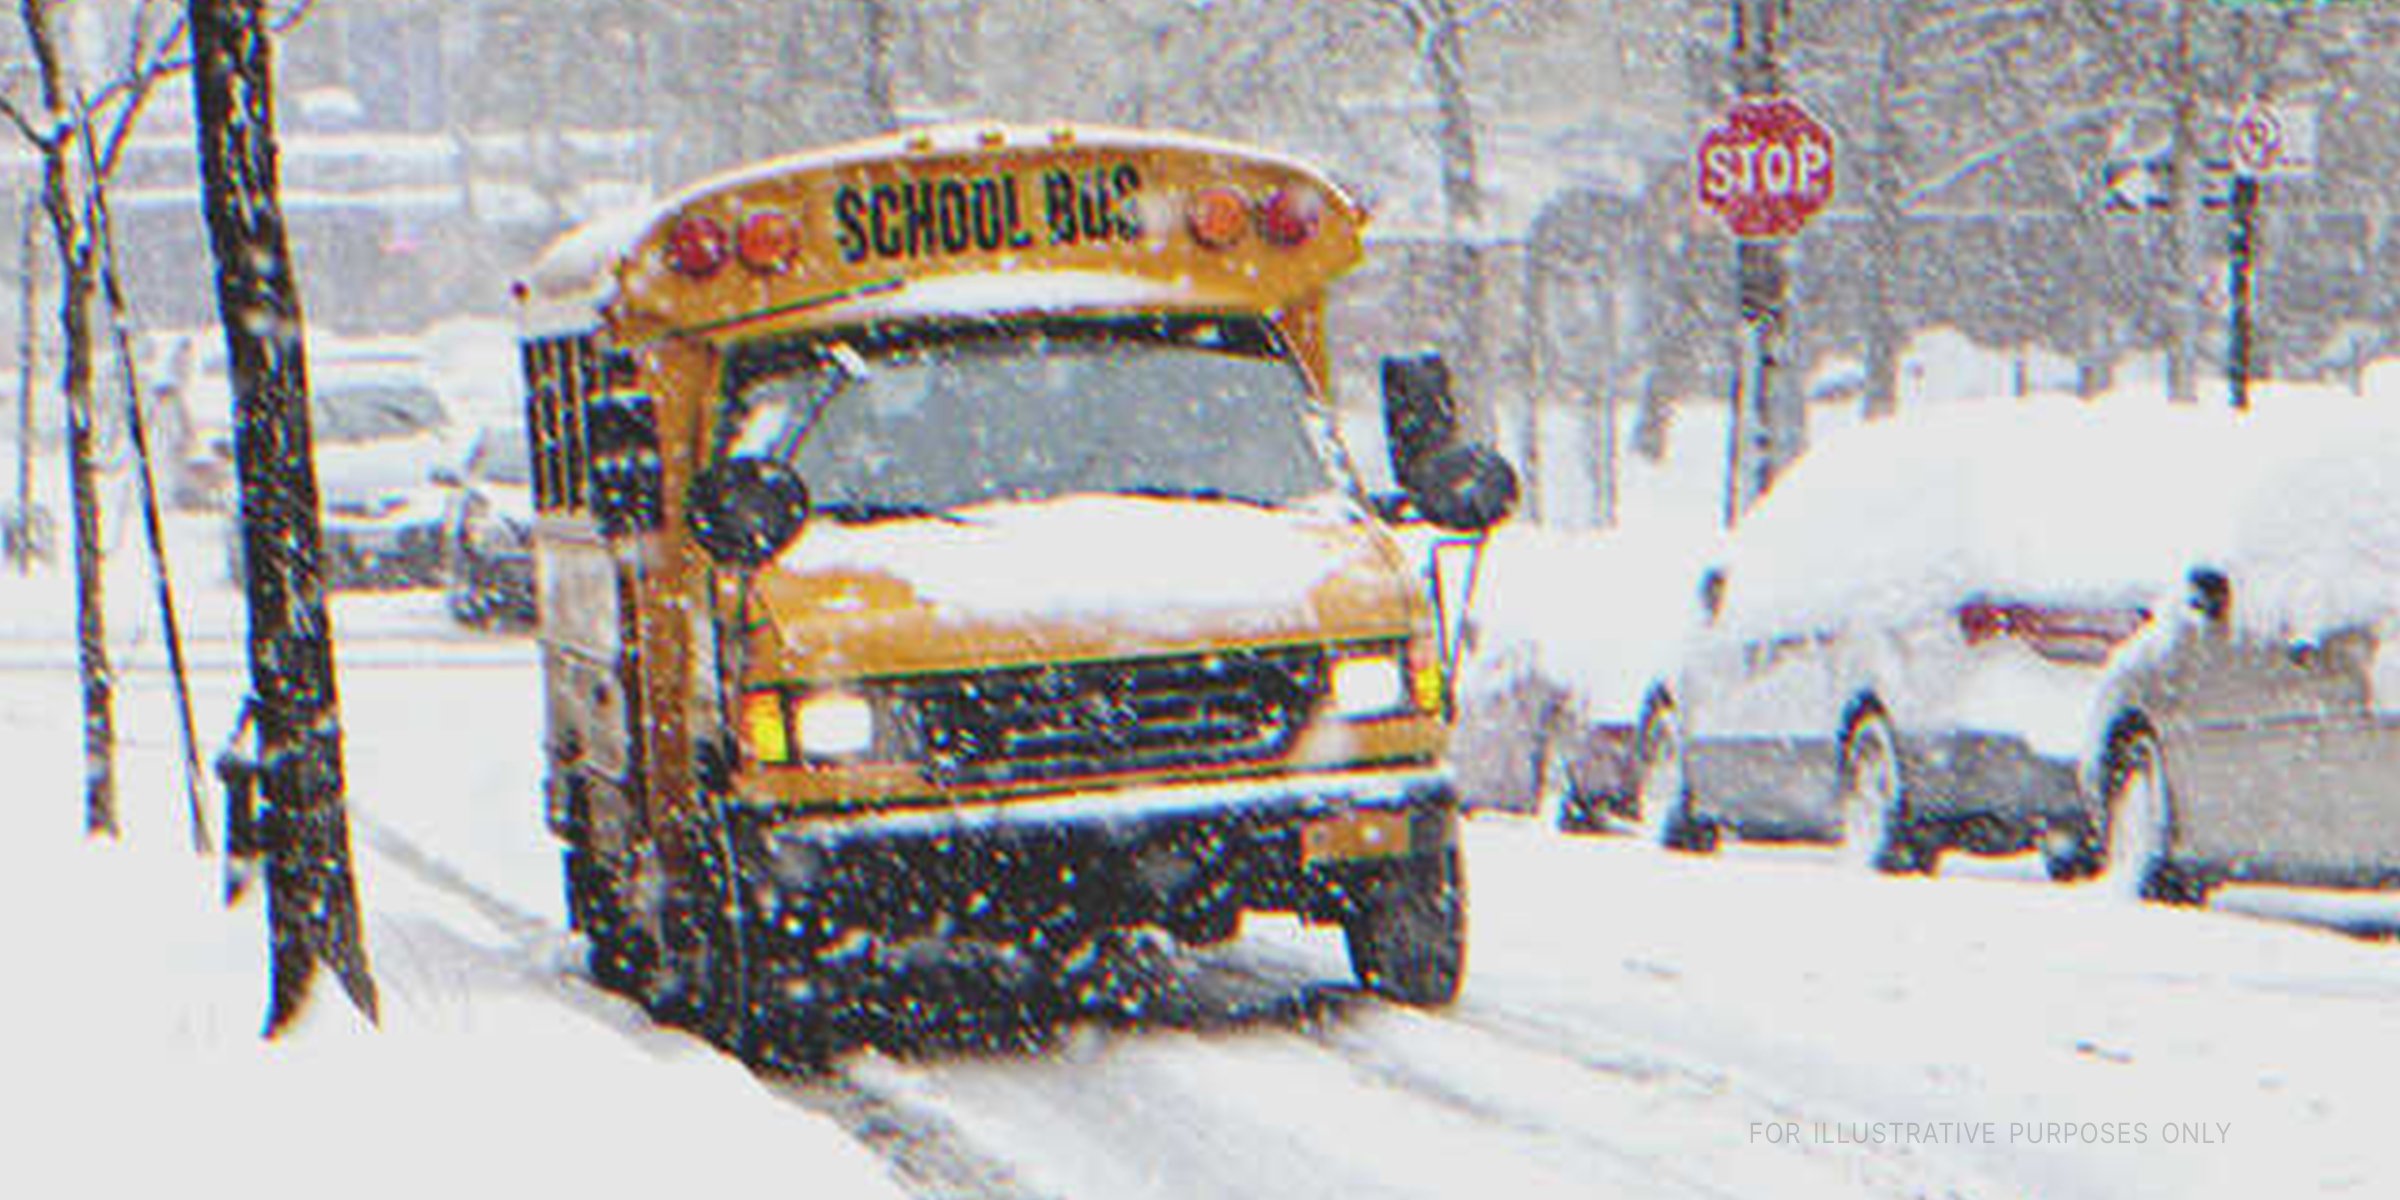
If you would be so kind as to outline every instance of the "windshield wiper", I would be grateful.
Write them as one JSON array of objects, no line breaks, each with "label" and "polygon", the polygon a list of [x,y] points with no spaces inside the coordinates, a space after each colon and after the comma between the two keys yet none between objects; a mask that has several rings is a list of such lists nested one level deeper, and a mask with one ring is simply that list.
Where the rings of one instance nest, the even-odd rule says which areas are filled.
[{"label": "windshield wiper", "polygon": [[1108,489],[1110,494],[1172,499],[1193,499],[1235,504],[1265,509],[1275,509],[1283,507],[1275,501],[1231,492],[1219,488],[1204,486],[1133,485]]},{"label": "windshield wiper", "polygon": [[815,505],[813,511],[843,524],[865,524],[889,520],[912,519],[933,519],[953,524],[970,524],[968,520],[950,511],[922,505],[853,500],[838,500]]}]

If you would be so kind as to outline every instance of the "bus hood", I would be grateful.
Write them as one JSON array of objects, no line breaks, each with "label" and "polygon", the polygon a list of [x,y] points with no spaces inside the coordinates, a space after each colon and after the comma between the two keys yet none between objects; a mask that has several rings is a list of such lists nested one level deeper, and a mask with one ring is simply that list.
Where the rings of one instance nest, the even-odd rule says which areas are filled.
[{"label": "bus hood", "polygon": [[1227,503],[1120,496],[1076,496],[1047,501],[976,506],[947,517],[848,525],[814,524],[755,584],[765,619],[753,642],[753,677],[819,679],[994,668],[1045,662],[1195,651],[1234,645],[1404,637],[1425,621],[1416,608],[1422,585],[1388,537],[1347,503],[1332,500],[1287,510]]}]

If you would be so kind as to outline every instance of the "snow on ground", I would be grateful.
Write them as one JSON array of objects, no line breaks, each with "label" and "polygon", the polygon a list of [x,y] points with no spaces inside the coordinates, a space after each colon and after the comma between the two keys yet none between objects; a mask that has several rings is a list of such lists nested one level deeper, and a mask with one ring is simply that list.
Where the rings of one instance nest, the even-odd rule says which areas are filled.
[{"label": "snow on ground", "polygon": [[[11,985],[0,998],[0,1105],[10,1113],[0,1189],[18,1195],[575,1195],[751,1194],[766,1189],[864,1197],[901,1195],[882,1163],[827,1120],[778,1099],[741,1067],[685,1035],[654,1029],[636,1010],[585,982],[560,924],[556,859],[540,823],[537,777],[538,676],[528,644],[450,631],[431,592],[337,598],[335,611],[358,873],[382,1007],[381,1029],[368,1030],[326,978],[301,1028],[272,1044],[258,1038],[267,993],[263,912],[256,898],[230,912],[219,906],[219,860],[194,858],[186,843],[176,735],[136,535],[119,529],[113,583],[125,838],[112,844],[83,837],[70,584],[62,564],[27,579],[0,568],[0,740],[13,780],[0,820],[0,952]],[[205,759],[222,739],[246,669],[213,519],[175,519]]]},{"label": "snow on ground", "polygon": [[[1401,1011],[1350,989],[1338,935],[1265,919],[1227,949],[1176,954],[1170,987],[1145,1021],[1063,1023],[1030,1050],[885,1047],[850,1054],[837,1080],[913,1137],[939,1135],[1005,1167],[1006,1194],[1128,1197],[1358,1195],[2163,1197],[2400,1195],[2400,1145],[2388,1136],[2390,1047],[2400,1042],[2400,899],[2233,887],[2198,913],[2121,903],[2096,887],[2050,887],[2026,863],[1953,859],[1938,880],[1882,878],[1842,869],[1823,851],[1741,847],[1709,860],[1667,855],[1620,838],[1559,838],[1522,821],[1487,817],[1468,829],[1474,932],[1465,997],[1448,1013]],[[216,865],[185,850],[173,733],[135,527],[118,522],[112,624],[121,648],[126,838],[96,845],[81,836],[68,586],[59,567],[27,581],[0,571],[0,738],[16,781],[0,827],[0,955],[13,985],[0,1000],[0,1093],[12,1116],[0,1173],[12,1194],[462,1194],[899,1193],[889,1169],[829,1119],[583,981],[561,924],[555,851],[539,823],[537,666],[525,642],[451,630],[430,593],[340,598],[335,605],[360,880],[385,1020],[367,1032],[330,991],[296,1035],[272,1046],[256,1039],[266,986],[261,913],[216,906]],[[213,521],[176,520],[206,756],[222,736],[243,671],[239,624]],[[1596,619],[1558,598],[1579,581],[1502,568],[1488,580],[1538,643],[1544,623]],[[1628,472],[1629,515],[1672,490],[1713,503],[1713,488],[1647,465]],[[1712,448],[1696,410],[1678,435]]]},{"label": "snow on ground", "polygon": [[[1395,1009],[1334,986],[1346,973],[1338,935],[1257,919],[1238,943],[1181,957],[1177,988],[1207,1016],[1118,1032],[1075,1028],[1039,1051],[853,1060],[852,1076],[1008,1158],[1030,1191],[1073,1196],[1152,1197],[1290,1195],[2159,1197],[2387,1195],[2400,1186],[2400,1150],[2386,1136],[2388,1047],[2400,1032],[2400,960],[2389,945],[2223,912],[2178,912],[2120,902],[2099,887],[2053,888],[2022,863],[1968,864],[1938,880],[1886,878],[1844,868],[1825,851],[1745,848],[1708,860],[1666,854],[1623,838],[1560,838],[1516,817],[1473,821],[1467,845],[1474,931],[1468,988],[1456,1009],[1434,1015]],[[2386,897],[2351,917],[2400,931],[2400,907]]]}]

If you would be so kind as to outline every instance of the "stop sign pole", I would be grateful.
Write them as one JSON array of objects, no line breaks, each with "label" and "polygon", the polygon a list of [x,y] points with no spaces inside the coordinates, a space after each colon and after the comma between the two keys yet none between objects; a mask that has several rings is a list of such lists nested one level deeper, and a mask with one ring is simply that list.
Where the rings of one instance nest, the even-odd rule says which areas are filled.
[{"label": "stop sign pole", "polygon": [[1728,434],[1725,524],[1731,526],[1805,445],[1805,417],[1798,395],[1779,367],[1789,326],[1789,289],[1783,242],[1797,234],[1834,194],[1835,151],[1831,132],[1794,99],[1780,95],[1778,43],[1790,0],[1732,0],[1730,53],[1737,96],[1718,124],[1703,135],[1696,156],[1696,195],[1701,204],[1717,213],[1738,240],[1737,299],[1740,319]]}]

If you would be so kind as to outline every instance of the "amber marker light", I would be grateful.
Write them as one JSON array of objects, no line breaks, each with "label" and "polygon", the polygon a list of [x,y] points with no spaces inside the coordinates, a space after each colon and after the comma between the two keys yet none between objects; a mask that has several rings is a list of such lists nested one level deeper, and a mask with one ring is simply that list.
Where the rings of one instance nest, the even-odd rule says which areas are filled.
[{"label": "amber marker light", "polygon": [[742,705],[742,727],[754,760],[762,764],[775,765],[791,762],[791,743],[782,694],[774,690],[761,690],[745,694]]},{"label": "amber marker light", "polygon": [[1196,242],[1207,248],[1221,250],[1238,242],[1247,231],[1249,220],[1248,206],[1239,194],[1227,189],[1209,189],[1192,196],[1186,221]]},{"label": "amber marker light", "polygon": [[1260,204],[1257,221],[1261,234],[1269,243],[1284,249],[1298,248],[1313,239],[1322,223],[1324,212],[1324,199],[1311,189],[1287,188],[1276,191]]},{"label": "amber marker light", "polygon": [[797,254],[799,239],[797,224],[787,214],[776,211],[763,211],[751,214],[742,221],[737,238],[737,254],[745,267],[758,274],[778,274],[787,270]]},{"label": "amber marker light", "polygon": [[693,279],[706,279],[713,276],[725,265],[730,251],[728,235],[723,225],[708,216],[694,215],[679,219],[669,231],[665,249],[667,264],[677,273]]},{"label": "amber marker light", "polygon": [[1407,658],[1409,669],[1412,698],[1416,711],[1421,713],[1438,714],[1443,711],[1445,699],[1445,675],[1438,651],[1430,643],[1418,642],[1411,645]]}]

